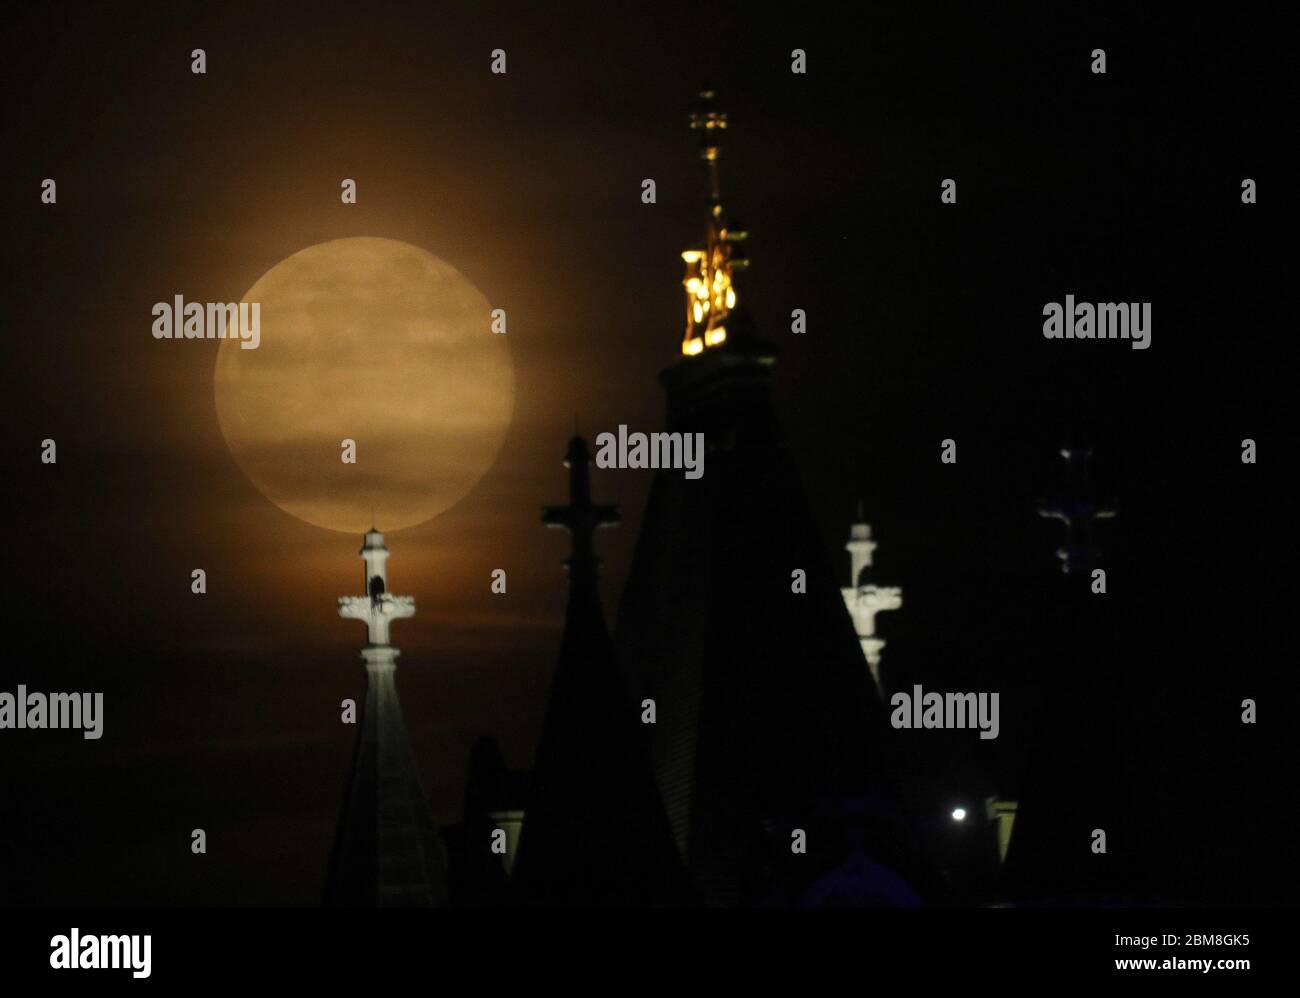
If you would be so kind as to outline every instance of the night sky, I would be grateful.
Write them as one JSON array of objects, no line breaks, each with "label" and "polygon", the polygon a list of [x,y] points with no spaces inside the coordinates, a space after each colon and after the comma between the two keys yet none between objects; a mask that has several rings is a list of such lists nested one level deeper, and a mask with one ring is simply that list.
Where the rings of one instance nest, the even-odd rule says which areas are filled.
[{"label": "night sky", "polygon": [[[236,301],[272,265],[314,242],[366,234],[411,242],[448,261],[509,314],[516,387],[514,418],[495,466],[464,500],[434,521],[389,535],[391,589],[417,597],[417,616],[394,627],[404,710],[436,819],[458,820],[469,747],[491,733],[515,769],[530,765],[564,615],[566,538],[539,525],[539,506],[567,498],[561,458],[572,430],[661,429],[664,398],[654,378],[679,354],[681,251],[702,241],[707,191],[686,116],[699,85],[710,80],[731,120],[722,160],[723,201],[751,233],[745,293],[761,332],[778,346],[778,407],[827,547],[839,551],[860,498],[878,539],[878,579],[904,587],[904,609],[880,618],[890,683],[1003,692],[1000,739],[953,732],[924,778],[961,792],[1019,793],[1044,687],[1058,661],[1043,606],[1060,532],[1034,509],[1058,484],[1058,445],[1082,437],[1095,448],[1094,479],[1120,513],[1097,533],[1109,575],[1106,675],[1135,721],[1123,774],[1150,845],[1166,856],[1168,896],[1243,904],[1294,897],[1294,750],[1290,704],[1295,546],[1288,479],[1295,453],[1292,276],[1292,183],[1281,153],[1294,129],[1292,53],[1285,32],[1235,12],[1161,16],[1089,5],[1048,20],[1037,8],[954,11],[913,4],[813,5],[764,14],[759,6],[475,5],[472,12],[403,4],[193,7],[175,3],[12,12],[4,40],[4,453],[8,631],[0,690],[105,691],[105,738],[86,742],[75,732],[0,731],[0,900],[7,904],[317,904],[356,729],[339,724],[339,700],[364,695],[360,625],[337,618],[336,597],[361,593],[360,538],[300,523],[266,500],[239,471],[219,431],[211,388],[217,343],[155,341],[149,308],[158,300]],[[1069,293],[1083,301],[1152,301],[1152,345],[1043,339],[1041,307]],[[593,471],[595,495],[622,508],[624,526],[600,535],[606,613],[613,619],[652,472]],[[1240,725],[1242,698],[1260,701],[1260,724]],[[339,204],[341,178],[358,180],[358,205]],[[508,570],[508,596],[489,592],[492,569]],[[957,179],[958,204],[940,205],[940,181]],[[58,205],[39,203],[43,178],[58,180]],[[808,51],[808,75],[789,72],[793,47]],[[508,74],[489,73],[492,48],[508,51]],[[1092,48],[1107,50],[1107,75],[1088,72]],[[44,437],[57,439],[58,465],[39,463]],[[194,827],[208,831],[208,855],[190,855]],[[1259,464],[1240,463],[1244,437],[1258,441]],[[793,308],[808,312],[808,334],[789,333]],[[189,592],[195,567],[208,571],[208,595]],[[194,47],[207,50],[207,75],[189,72]],[[656,179],[658,204],[641,203],[641,179]],[[945,437],[957,440],[957,465],[939,463]],[[1245,177],[1257,181],[1259,204],[1240,203]]]}]

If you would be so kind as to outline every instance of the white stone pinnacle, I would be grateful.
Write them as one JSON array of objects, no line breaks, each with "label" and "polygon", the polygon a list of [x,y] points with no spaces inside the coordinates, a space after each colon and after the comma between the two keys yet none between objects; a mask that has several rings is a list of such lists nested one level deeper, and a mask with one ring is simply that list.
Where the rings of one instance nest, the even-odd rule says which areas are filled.
[{"label": "white stone pinnacle", "polygon": [[876,635],[876,613],[900,609],[902,605],[901,588],[878,586],[872,583],[861,583],[863,570],[872,567],[873,554],[877,544],[872,538],[870,524],[861,521],[861,512],[859,508],[859,522],[853,524],[845,549],[851,554],[851,574],[849,586],[841,588],[841,592],[859,638],[861,648],[879,693],[884,695],[880,675],[880,663],[885,641]]}]

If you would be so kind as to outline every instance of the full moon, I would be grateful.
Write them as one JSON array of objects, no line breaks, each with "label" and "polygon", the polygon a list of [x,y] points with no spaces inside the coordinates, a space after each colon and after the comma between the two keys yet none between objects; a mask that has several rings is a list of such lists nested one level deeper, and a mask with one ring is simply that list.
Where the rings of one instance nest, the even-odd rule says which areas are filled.
[{"label": "full moon", "polygon": [[[431,520],[464,497],[493,464],[514,410],[514,375],[505,335],[493,335],[489,303],[473,284],[448,263],[413,245],[384,238],[346,238],[309,246],[273,266],[243,297],[244,303],[260,303],[260,343],[256,349],[242,349],[235,330],[221,340],[213,379],[219,425],[235,461],[262,494],[296,518],[332,530],[360,533],[373,524],[387,532]],[[350,440],[355,460],[347,461]]]}]

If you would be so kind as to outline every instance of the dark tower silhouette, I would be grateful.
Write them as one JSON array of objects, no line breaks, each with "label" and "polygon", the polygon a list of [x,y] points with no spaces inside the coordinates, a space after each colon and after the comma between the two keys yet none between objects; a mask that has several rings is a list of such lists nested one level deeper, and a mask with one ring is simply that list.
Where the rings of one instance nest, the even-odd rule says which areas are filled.
[{"label": "dark tower silhouette", "polygon": [[689,889],[638,733],[640,708],[626,695],[597,591],[597,559],[591,542],[595,529],[619,522],[616,508],[591,502],[589,475],[590,455],[585,441],[576,435],[569,443],[565,461],[570,480],[570,504],[543,508],[542,523],[569,530],[573,547],[568,559],[569,597],[564,633],[531,780],[514,879],[518,900],[527,905],[632,906],[685,904],[689,899]]},{"label": "dark tower silhouette", "polygon": [[[746,234],[727,222],[717,183],[720,140],[728,121],[707,89],[691,119],[708,173],[709,205],[705,247],[685,251],[686,330],[678,361],[661,374],[669,432],[704,434],[704,476],[688,481],[681,470],[656,471],[615,628],[620,657],[641,694],[657,700],[658,723],[651,732],[655,771],[678,844],[701,899],[712,906],[754,903],[770,891],[777,865],[790,856],[789,825],[849,788],[862,789],[884,765],[876,738],[886,734],[889,720],[878,699],[828,557],[815,527],[792,457],[784,444],[770,395],[775,348],[758,338],[737,286]],[[806,592],[794,592],[794,572],[806,572]]]}]

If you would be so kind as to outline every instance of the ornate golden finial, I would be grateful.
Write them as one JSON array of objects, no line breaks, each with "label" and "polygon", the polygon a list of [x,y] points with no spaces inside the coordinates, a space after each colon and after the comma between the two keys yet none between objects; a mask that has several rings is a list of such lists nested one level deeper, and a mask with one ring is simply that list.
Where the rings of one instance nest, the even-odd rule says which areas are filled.
[{"label": "ornate golden finial", "polygon": [[701,159],[705,162],[709,177],[710,209],[705,248],[687,250],[681,254],[687,268],[683,282],[686,296],[686,330],[682,348],[683,355],[695,355],[726,342],[726,317],[735,306],[737,298],[732,272],[744,269],[748,262],[737,245],[747,237],[747,233],[729,228],[725,219],[720,197],[718,165],[722,133],[727,127],[727,115],[716,108],[716,91],[706,88],[700,92],[696,109],[690,116],[690,128],[700,134]]}]

